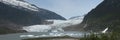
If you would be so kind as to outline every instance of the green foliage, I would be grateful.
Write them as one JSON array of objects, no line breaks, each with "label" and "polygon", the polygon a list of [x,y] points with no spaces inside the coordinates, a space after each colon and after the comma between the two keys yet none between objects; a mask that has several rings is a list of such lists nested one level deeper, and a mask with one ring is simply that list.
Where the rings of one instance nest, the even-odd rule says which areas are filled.
[{"label": "green foliage", "polygon": [[0,34],[5,34],[12,33],[16,33],[16,31],[15,30],[11,30],[7,28],[0,28]]},{"label": "green foliage", "polygon": [[120,34],[118,33],[108,33],[104,34],[94,34],[88,35],[82,38],[79,39],[81,40],[119,40],[120,38]]}]

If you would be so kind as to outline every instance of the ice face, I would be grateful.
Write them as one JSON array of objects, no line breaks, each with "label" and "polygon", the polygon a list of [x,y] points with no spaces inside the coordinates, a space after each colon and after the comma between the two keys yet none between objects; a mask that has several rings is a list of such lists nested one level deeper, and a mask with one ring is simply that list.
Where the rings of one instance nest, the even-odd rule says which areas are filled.
[{"label": "ice face", "polygon": [[46,32],[52,28],[48,25],[31,25],[33,26],[23,27],[23,30],[26,30],[28,32]]}]

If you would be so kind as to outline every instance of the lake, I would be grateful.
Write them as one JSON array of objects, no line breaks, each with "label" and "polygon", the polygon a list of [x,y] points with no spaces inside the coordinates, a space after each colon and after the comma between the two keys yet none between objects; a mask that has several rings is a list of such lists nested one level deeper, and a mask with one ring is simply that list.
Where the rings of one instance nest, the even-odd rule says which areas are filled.
[{"label": "lake", "polygon": [[85,32],[78,32],[68,31],[66,32],[34,32],[24,33],[20,33],[10,34],[0,35],[0,40],[19,40],[28,38],[32,38],[43,37],[51,37],[64,36],[77,37],[83,37],[83,34],[85,34]]}]

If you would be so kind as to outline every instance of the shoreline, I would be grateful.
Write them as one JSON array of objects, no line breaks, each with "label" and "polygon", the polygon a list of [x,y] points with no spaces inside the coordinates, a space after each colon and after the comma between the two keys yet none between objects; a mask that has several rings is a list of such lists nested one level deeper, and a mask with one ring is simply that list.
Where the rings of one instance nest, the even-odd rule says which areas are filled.
[{"label": "shoreline", "polygon": [[79,40],[81,38],[77,38],[65,36],[63,37],[50,37],[38,38],[34,38],[22,39],[23,40]]}]

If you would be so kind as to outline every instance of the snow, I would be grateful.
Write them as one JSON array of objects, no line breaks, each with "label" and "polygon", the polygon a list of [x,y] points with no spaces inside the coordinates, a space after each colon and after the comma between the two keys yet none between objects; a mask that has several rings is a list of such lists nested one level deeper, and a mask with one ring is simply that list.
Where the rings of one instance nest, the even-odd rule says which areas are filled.
[{"label": "snow", "polygon": [[38,8],[29,3],[17,0],[0,0],[0,2],[2,2],[8,5],[12,5],[13,7],[24,8],[34,11],[38,11]]},{"label": "snow", "polygon": [[102,33],[107,33],[105,32],[109,29],[107,28],[103,30]]}]

